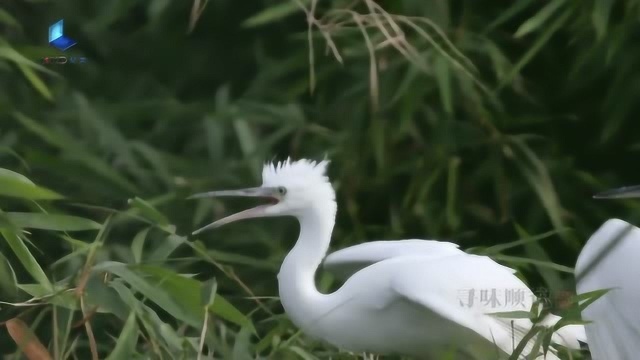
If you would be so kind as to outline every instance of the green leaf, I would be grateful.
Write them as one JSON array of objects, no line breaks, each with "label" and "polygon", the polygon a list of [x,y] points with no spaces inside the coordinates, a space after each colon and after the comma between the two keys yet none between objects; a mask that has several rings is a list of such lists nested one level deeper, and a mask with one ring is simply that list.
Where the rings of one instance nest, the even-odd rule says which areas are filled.
[{"label": "green leaf", "polygon": [[168,292],[165,282],[168,280],[163,278],[163,284],[156,281],[151,282],[125,264],[111,261],[108,261],[95,265],[93,271],[106,271],[118,276],[151,301],[155,303],[167,312],[176,318],[185,322],[194,327],[200,327],[202,320],[201,311],[195,312],[189,307],[184,305],[185,301],[193,301],[197,304],[199,300],[199,287],[196,280],[195,290],[189,289],[186,282],[188,279],[166,270],[172,275],[169,280],[173,280],[172,284],[185,285],[180,287],[182,292],[173,293]]},{"label": "green leaf", "polygon": [[0,168],[0,195],[32,200],[50,200],[63,198],[64,197],[48,189],[37,186],[27,178],[22,175],[6,169]]},{"label": "green leaf", "polygon": [[17,279],[14,271],[9,262],[0,251],[0,300],[10,302],[16,300],[18,293]]},{"label": "green leaf", "polygon": [[512,263],[530,264],[553,269],[562,272],[573,274],[574,272],[572,268],[562,265],[554,263],[548,261],[544,261],[519,257],[498,254],[490,256],[496,260],[499,260]]},{"label": "green leaf", "polygon": [[122,330],[113,350],[106,359],[108,360],[131,359],[133,354],[134,354],[138,339],[139,333],[136,318],[136,314],[132,311],[129,315]]},{"label": "green leaf", "polygon": [[507,9],[501,12],[499,16],[492,22],[490,24],[485,31],[485,32],[496,28],[501,25],[510,20],[517,15],[528,8],[534,0],[518,0],[520,1],[513,2],[511,6]]},{"label": "green leaf", "polygon": [[134,259],[135,263],[139,263],[142,261],[144,244],[148,233],[151,228],[145,228],[137,233],[132,241],[131,245],[131,249]]},{"label": "green leaf", "polygon": [[19,289],[36,298],[45,298],[48,303],[74,311],[79,310],[79,306],[77,298],[73,292],[66,291],[69,290],[60,286],[49,287],[38,284],[18,284]]},{"label": "green leaf", "polygon": [[223,297],[217,294],[215,298],[214,303],[208,308],[211,312],[224,319],[232,322],[239,325],[244,326],[250,326],[252,330],[255,334],[255,330],[251,321],[240,311],[228,301]]},{"label": "green leaf", "polygon": [[249,256],[221,251],[217,250],[210,250],[205,247],[201,247],[198,249],[208,254],[212,259],[229,264],[240,265],[261,269],[273,271],[278,271],[280,264],[271,260],[265,260]]},{"label": "green leaf", "polygon": [[159,342],[164,340],[163,346],[171,353],[175,353],[182,350],[182,343],[181,339],[175,331],[168,325],[161,320],[155,311],[138,300],[129,288],[128,288],[120,281],[112,281],[110,285],[119,295],[122,300],[129,305],[136,313],[141,323],[151,339]]},{"label": "green leaf", "polygon": [[454,157],[449,160],[448,172],[447,177],[447,192],[446,213],[446,217],[448,225],[453,229],[457,229],[459,225],[459,218],[456,212],[456,196],[458,193],[457,189],[458,183],[458,169],[461,161],[459,157]]},{"label": "green leaf", "polygon": [[525,236],[521,239],[514,241],[502,244],[495,245],[484,249],[480,252],[485,255],[489,255],[503,252],[503,251],[530,243],[539,241],[548,238],[561,232],[570,230],[569,228],[565,228],[558,231],[554,230],[550,231],[534,236]]},{"label": "green leaf", "polygon": [[29,273],[40,285],[49,290],[52,291],[53,287],[46,275],[23,241],[17,234],[6,230],[0,230],[0,232],[24,267]]},{"label": "green leaf", "polygon": [[434,60],[434,68],[435,78],[437,82],[442,106],[447,115],[453,116],[454,112],[453,99],[453,90],[451,80],[451,73],[449,65],[445,57],[439,56]]},{"label": "green leaf", "polygon": [[[195,318],[202,320],[202,305],[201,301],[202,291],[202,286],[200,282],[194,279],[183,276],[163,268],[152,266],[136,266],[137,271],[151,276],[152,282],[157,288],[163,289],[166,293],[171,295],[180,306],[188,312]],[[241,326],[249,326],[253,329],[252,323],[246,316],[220,295],[216,294],[212,304],[208,309],[218,316]]]},{"label": "green leaf", "polygon": [[5,10],[1,8],[0,9],[0,24],[3,24],[12,27],[21,29],[22,28],[20,23],[9,13]]},{"label": "green leaf", "polygon": [[571,298],[571,303],[575,303],[579,304],[579,309],[581,313],[585,309],[591,304],[596,301],[607,293],[613,289],[611,288],[607,288],[579,294]]},{"label": "green leaf", "polygon": [[[546,267],[538,267],[538,272],[545,282],[550,292],[555,293],[562,290],[564,286],[564,283],[560,275],[555,270],[559,270]],[[548,264],[553,264],[551,258],[540,244],[536,242],[530,242],[525,245],[525,254],[527,258],[538,260]],[[572,273],[573,269],[571,269]]]},{"label": "green leaf", "polygon": [[58,231],[72,231],[93,230],[97,230],[101,228],[100,224],[91,220],[74,216],[57,214],[35,213],[13,212],[8,212],[4,214],[14,225],[20,228],[31,228]]},{"label": "green leaf", "polygon": [[488,316],[489,315],[502,318],[519,319],[531,319],[531,313],[528,311],[509,311],[505,312],[500,312],[488,313]]},{"label": "green leaf", "polygon": [[35,185],[32,181],[25,176],[7,169],[1,168],[0,169],[0,178],[10,178],[15,180],[29,185]]},{"label": "green leaf", "polygon": [[114,170],[112,166],[99,157],[94,155],[89,151],[79,142],[68,134],[57,131],[50,127],[48,127],[21,113],[17,112],[13,115],[25,128],[36,135],[49,144],[67,152],[69,158],[75,160],[94,172],[94,173],[121,188],[131,193],[137,192],[137,187],[130,181]]},{"label": "green leaf", "polygon": [[1,209],[0,212],[0,229],[5,229],[10,230],[17,233],[21,230],[6,216],[6,215]]},{"label": "green leaf", "polygon": [[20,70],[32,86],[37,91],[46,99],[52,102],[53,98],[53,95],[48,87],[36,73],[33,69],[22,63],[18,63],[17,65]]},{"label": "green leaf", "polygon": [[[245,20],[242,24],[242,26],[249,28],[260,26],[275,22],[295,13],[303,11],[297,3],[293,1],[285,1],[281,3],[267,8]],[[305,4],[309,3],[309,0],[300,1]]]},{"label": "green leaf", "polygon": [[594,27],[596,31],[597,37],[598,40],[602,40],[605,36],[610,16],[611,11],[615,0],[595,0],[591,18]]},{"label": "green leaf", "polygon": [[288,347],[288,350],[296,354],[302,358],[304,360],[318,360],[318,358],[306,350],[298,346],[290,346],[292,347]]},{"label": "green leaf", "polygon": [[71,338],[70,334],[72,330],[72,324],[75,312],[64,307],[60,307],[53,305],[52,310],[53,320],[56,327],[54,331],[57,331],[58,337],[53,341],[56,341],[57,345],[53,345],[54,350],[57,350],[54,355],[54,359],[63,359],[68,357],[61,355],[66,352],[68,342],[70,342]]},{"label": "green leaf", "polygon": [[154,223],[158,225],[169,225],[170,223],[168,219],[152,205],[146,201],[140,198],[136,197],[128,200],[130,206],[139,210],[142,216],[150,220]]},{"label": "green leaf", "polygon": [[548,169],[542,160],[528,145],[522,138],[512,137],[512,143],[524,154],[515,163],[520,169],[524,177],[539,197],[540,201],[547,211],[549,218],[558,234],[567,242],[572,241],[575,247],[579,247],[577,240],[569,237],[567,232],[559,231],[565,227],[562,212],[562,207],[560,203],[556,189]]},{"label": "green leaf", "polygon": [[250,360],[254,359],[254,358],[249,351],[251,347],[251,343],[250,339],[252,334],[251,328],[245,326],[241,328],[240,332],[237,334],[234,345],[233,350],[233,359],[244,360]]},{"label": "green leaf", "polygon": [[507,75],[500,80],[499,88],[501,88],[507,84],[511,83],[512,81],[520,72],[543,48],[551,38],[562,26],[569,19],[572,14],[572,11],[565,11],[562,15],[558,16],[549,26],[545,26],[542,33],[529,48],[525,54],[520,59],[511,69]]},{"label": "green leaf", "polygon": [[214,278],[202,283],[201,298],[201,302],[203,306],[208,307],[213,304],[216,297],[217,291],[217,283],[215,278]]},{"label": "green leaf", "polygon": [[258,141],[252,129],[247,121],[238,117],[233,123],[240,146],[245,156],[249,156],[253,154],[256,150]]},{"label": "green leaf", "polygon": [[130,304],[125,303],[118,295],[113,288],[108,286],[105,282],[104,274],[92,273],[86,284],[85,295],[86,303],[90,306],[97,306],[97,312],[102,313],[108,313],[113,314],[123,321],[127,319]]},{"label": "green leaf", "polygon": [[516,38],[520,38],[544,26],[554,13],[555,14],[564,4],[566,0],[556,0],[550,2],[544,7],[535,15],[527,20],[519,27],[514,36]]},{"label": "green leaf", "polygon": [[172,253],[181,245],[185,242],[185,238],[175,235],[170,235],[158,240],[161,244],[155,244],[154,249],[151,253],[147,255],[146,260],[149,261],[165,261],[169,256]]},{"label": "green leaf", "polygon": [[535,326],[530,329],[528,333],[523,336],[517,346],[512,353],[508,359],[509,360],[516,360],[521,359],[521,355],[529,342],[531,340],[544,328],[537,326]]},{"label": "green leaf", "polygon": [[6,59],[20,66],[20,65],[27,66],[33,68],[50,75],[57,76],[57,74],[43,66],[36,63],[30,60],[24,56],[14,49],[5,44],[0,43],[0,59]]}]

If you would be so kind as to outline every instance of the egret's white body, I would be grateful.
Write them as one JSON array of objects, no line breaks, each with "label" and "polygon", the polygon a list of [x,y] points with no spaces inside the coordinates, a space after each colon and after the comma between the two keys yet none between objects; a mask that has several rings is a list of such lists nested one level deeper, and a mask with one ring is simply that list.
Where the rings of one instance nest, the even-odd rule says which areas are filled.
[{"label": "egret's white body", "polygon": [[611,289],[600,298],[585,308],[582,313],[583,319],[592,322],[586,325],[586,333],[593,360],[634,360],[640,357],[640,228],[618,219],[609,219],[590,238],[579,255],[575,270],[577,279],[577,293],[581,294],[604,289]]},{"label": "egret's white body", "polygon": [[[323,294],[318,291],[313,278],[329,248],[337,208],[334,191],[325,173],[327,162],[300,161],[265,166],[263,170],[263,186],[251,189],[211,192],[195,196],[253,196],[271,198],[274,203],[253,208],[217,221],[196,232],[246,218],[266,216],[295,216],[300,224],[300,235],[294,247],[286,257],[278,275],[280,299],[285,310],[293,322],[308,335],[324,340],[344,350],[385,354],[394,353],[429,359],[443,359],[445,354],[456,354],[455,359],[491,359],[506,358],[533,325],[529,319],[506,319],[489,313],[531,310],[535,297],[526,285],[514,275],[515,271],[499,264],[487,257],[466,254],[451,243],[422,240],[384,241],[362,244],[333,253],[326,258],[325,267],[348,279],[335,293]],[[470,291],[506,292],[513,291],[523,295],[518,303],[506,304],[501,297],[503,307],[483,302],[478,296],[474,304],[465,304],[463,297]],[[579,348],[578,339],[584,340],[584,327],[568,325],[554,335],[553,341],[574,348]],[[545,320],[549,326],[558,321],[557,317],[551,316]],[[554,353],[548,353],[546,359],[558,359]],[[526,348],[532,348],[534,338]]]}]

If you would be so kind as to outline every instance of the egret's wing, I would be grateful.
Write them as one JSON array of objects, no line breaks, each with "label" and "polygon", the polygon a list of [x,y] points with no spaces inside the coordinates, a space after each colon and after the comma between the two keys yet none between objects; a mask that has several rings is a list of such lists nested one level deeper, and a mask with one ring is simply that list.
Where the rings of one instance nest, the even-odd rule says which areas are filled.
[{"label": "egret's wing", "polygon": [[[530,310],[535,299],[534,295],[526,285],[507,268],[487,257],[466,254],[438,259],[424,263],[418,259],[404,262],[406,263],[399,266],[405,267],[391,282],[391,286],[397,297],[436,313],[442,317],[474,331],[507,353],[511,352],[529,330],[532,325],[529,319],[492,316],[487,314]],[[525,349],[524,355],[531,350],[533,343],[532,339]],[[547,359],[555,358],[549,353]]]},{"label": "egret's wing", "polygon": [[576,265],[577,289],[578,294],[604,289],[613,289],[584,309],[582,315],[584,320],[591,321],[586,327],[588,343],[594,360],[613,359],[637,359],[640,353],[640,312],[638,308],[640,301],[640,281],[637,277],[640,273],[640,229],[624,221],[617,219],[609,219],[590,238],[579,255]]},{"label": "egret's wing", "polygon": [[403,256],[423,256],[433,259],[439,258],[444,256],[465,254],[459,249],[457,244],[447,242],[428,240],[412,240],[382,241],[376,241],[364,243],[339,250],[328,255],[323,262],[323,268],[330,272],[340,279],[346,279],[358,271],[375,263],[392,258]]}]

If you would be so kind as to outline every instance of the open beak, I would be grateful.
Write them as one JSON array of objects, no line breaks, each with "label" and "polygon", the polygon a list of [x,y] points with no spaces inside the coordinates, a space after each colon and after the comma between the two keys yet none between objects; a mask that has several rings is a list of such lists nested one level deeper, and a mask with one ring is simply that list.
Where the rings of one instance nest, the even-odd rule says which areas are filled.
[{"label": "open beak", "polygon": [[599,199],[611,199],[634,198],[640,198],[640,184],[635,186],[631,186],[623,187],[606,191],[598,194],[593,197]]},{"label": "open beak", "polygon": [[223,218],[193,232],[192,234],[196,235],[206,230],[216,228],[235,221],[246,219],[268,216],[266,210],[277,203],[281,200],[280,195],[277,188],[267,187],[257,187],[245,189],[216,191],[196,194],[189,197],[188,199],[195,199],[215,197],[255,197],[268,199],[270,203],[254,207]]}]

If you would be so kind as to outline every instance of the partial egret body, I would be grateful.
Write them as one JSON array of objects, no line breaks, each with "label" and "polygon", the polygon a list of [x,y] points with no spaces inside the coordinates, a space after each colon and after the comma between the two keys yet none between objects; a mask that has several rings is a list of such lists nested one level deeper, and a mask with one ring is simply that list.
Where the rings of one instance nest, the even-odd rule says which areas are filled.
[{"label": "partial egret body", "polygon": [[[638,358],[640,353],[640,278],[640,228],[618,219],[610,219],[601,226],[590,238],[579,255],[575,269],[577,280],[577,290],[578,294],[605,289],[612,289],[582,311],[583,320],[592,321],[585,326],[590,349],[593,360],[633,360]],[[595,196],[599,198],[611,198],[640,197],[640,186],[614,190]]]},{"label": "partial egret body", "polygon": [[[338,290],[330,294],[319,293],[315,284],[315,274],[328,250],[337,210],[334,191],[325,173],[328,162],[300,161],[266,165],[263,170],[263,185],[257,188],[213,192],[195,195],[199,198],[214,196],[247,196],[268,198],[271,204],[259,206],[221,219],[195,232],[199,232],[241,219],[271,216],[295,216],[300,224],[300,235],[295,245],[284,261],[278,275],[280,299],[285,310],[295,325],[309,336],[324,340],[341,349],[356,352],[409,355],[418,358],[441,359],[450,354],[458,355],[454,359],[494,359],[507,358],[532,326],[531,320],[521,318],[511,319],[489,315],[493,313],[530,310],[536,297],[510,268],[498,264],[488,257],[466,254],[451,243],[424,240],[380,241],[357,245],[327,256],[324,267],[347,279]],[[553,341],[572,348],[579,348],[578,340],[584,340],[584,327],[567,325],[554,335]],[[518,297],[518,301],[506,302],[506,292]],[[550,326],[559,320],[551,315],[545,322]],[[548,353],[546,359],[558,359],[554,353]],[[487,296],[496,296],[497,301],[487,301]],[[536,339],[532,339],[526,347],[530,350]]]}]

